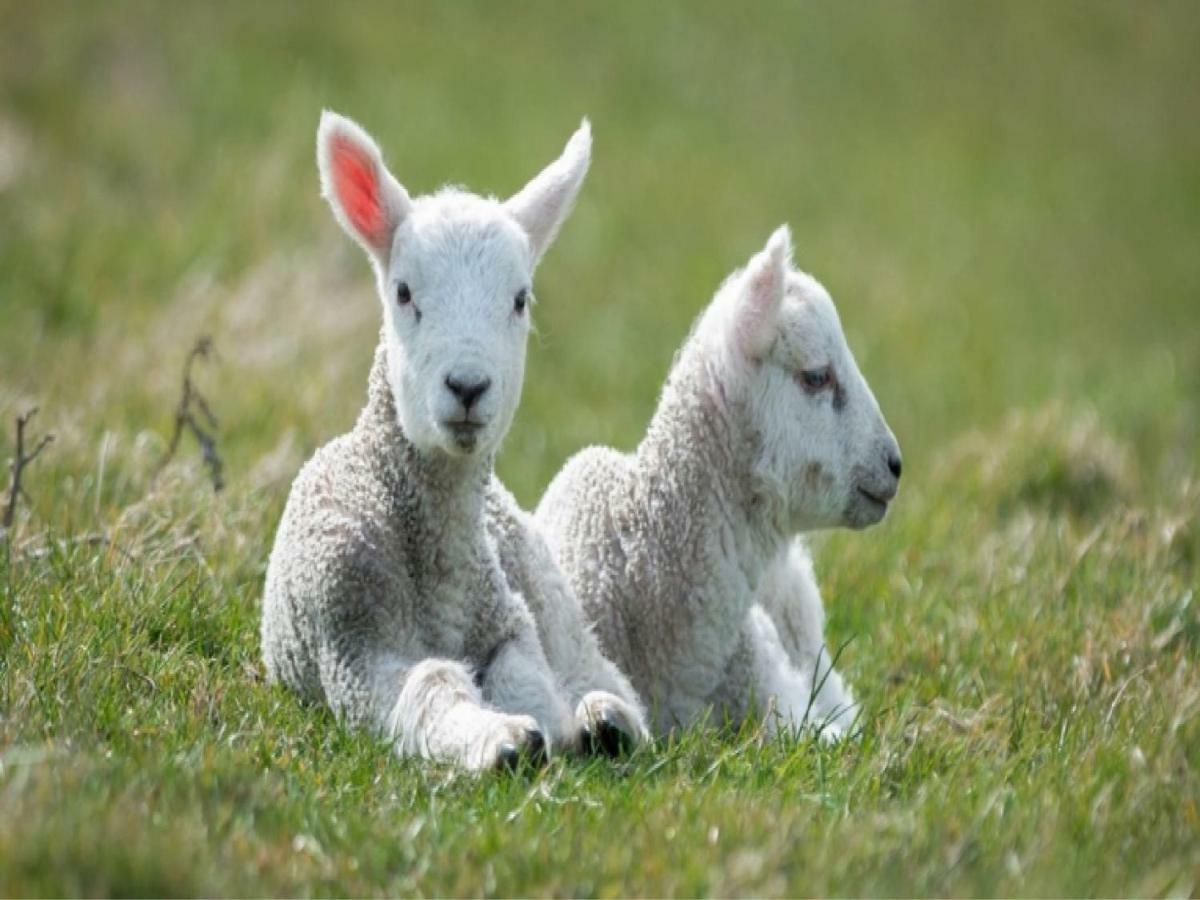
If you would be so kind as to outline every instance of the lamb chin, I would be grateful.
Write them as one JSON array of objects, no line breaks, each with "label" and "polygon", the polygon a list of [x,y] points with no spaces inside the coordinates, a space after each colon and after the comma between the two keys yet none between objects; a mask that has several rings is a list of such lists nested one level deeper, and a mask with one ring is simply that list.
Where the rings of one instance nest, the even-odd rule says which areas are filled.
[{"label": "lamb chin", "polygon": [[486,442],[484,438],[487,430],[485,426],[473,424],[458,425],[448,424],[441,427],[444,438],[445,449],[452,455],[465,457],[477,453]]},{"label": "lamb chin", "polygon": [[863,496],[858,496],[851,504],[848,510],[846,526],[855,530],[862,530],[877,524],[885,518],[889,504]]}]

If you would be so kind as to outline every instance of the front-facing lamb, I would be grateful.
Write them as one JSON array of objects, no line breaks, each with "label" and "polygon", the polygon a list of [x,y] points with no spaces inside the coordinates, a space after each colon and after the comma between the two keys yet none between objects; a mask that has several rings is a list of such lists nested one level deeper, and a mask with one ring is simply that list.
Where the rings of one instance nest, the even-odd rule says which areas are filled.
[{"label": "front-facing lamb", "polygon": [[823,645],[823,608],[800,532],[835,526],[865,527],[880,520],[898,489],[900,450],[846,344],[833,302],[816,280],[790,267],[791,237],[784,226],[748,265],[725,282],[678,355],[647,433],[634,455],[593,447],[572,458],[548,489],[536,513],[601,639],[602,648],[629,676],[662,732],[710,716],[741,721],[754,704],[776,703],[775,725],[816,724],[828,738],[843,734],[857,710]]},{"label": "front-facing lamb", "polygon": [[401,754],[443,759],[474,770],[515,763],[523,753],[538,758],[549,748],[576,746],[589,732],[603,748],[641,738],[645,730],[637,700],[624,677],[601,655],[579,607],[529,518],[493,476],[493,456],[515,413],[523,380],[533,270],[568,213],[587,171],[591,136],[585,121],[560,158],[505,203],[450,189],[414,200],[387,170],[373,140],[357,125],[327,111],[318,130],[318,161],[323,191],[340,223],[366,250],[374,269],[384,312],[380,344],[370,373],[367,404],[352,431],[321,448],[299,473],[291,489],[266,574],[261,643],[268,675],[308,698],[328,704],[340,718],[383,734]]}]

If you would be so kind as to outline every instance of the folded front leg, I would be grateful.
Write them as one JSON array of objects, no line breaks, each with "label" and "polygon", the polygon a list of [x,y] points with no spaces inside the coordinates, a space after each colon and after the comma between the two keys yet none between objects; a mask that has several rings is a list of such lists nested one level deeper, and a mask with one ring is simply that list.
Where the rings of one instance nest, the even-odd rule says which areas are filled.
[{"label": "folded front leg", "polygon": [[569,708],[537,642],[531,623],[528,630],[506,641],[496,650],[482,675],[482,695],[490,705],[502,711],[530,716],[536,720],[550,748],[556,750],[572,750],[578,745],[578,737]]},{"label": "folded front leg", "polygon": [[813,669],[800,669],[793,665],[773,621],[761,607],[756,605],[749,611],[743,635],[750,644],[754,667],[755,695],[762,703],[769,699],[773,706],[772,726],[790,730],[807,729],[813,731],[824,741],[837,741],[850,735],[859,715],[859,709],[825,654],[818,654]]},{"label": "folded front leg", "polygon": [[827,646],[824,631],[825,621],[823,605],[809,552],[801,539],[795,539],[786,553],[773,563],[759,584],[754,598],[773,625],[776,637],[791,667],[807,679],[813,696],[806,703],[806,718],[810,723],[833,722],[832,732],[843,730],[857,717],[859,711],[851,690],[834,666],[835,661]]},{"label": "folded front leg", "polygon": [[540,608],[547,612],[538,619],[544,630],[556,629],[552,642],[547,640],[554,652],[554,669],[562,684],[567,701],[574,705],[576,722],[582,733],[584,748],[614,756],[627,752],[648,739],[649,735],[641,702],[625,675],[601,651],[596,637],[584,623],[577,601],[557,569],[547,572],[542,585],[544,597]]},{"label": "folded front leg", "polygon": [[498,482],[493,482],[489,494],[489,528],[496,545],[501,565],[512,589],[522,596],[536,624],[538,642],[568,704],[574,708],[575,726],[584,748],[616,755],[648,739],[645,717],[640,700],[625,675],[601,651],[598,640],[587,623],[581,605],[535,522]]},{"label": "folded front leg", "polygon": [[544,634],[552,629],[554,633],[546,636],[547,654],[553,653],[552,663],[568,703],[574,705],[574,713],[584,749],[613,756],[627,752],[648,739],[649,735],[641,702],[625,675],[602,654],[595,636],[584,623],[576,600],[558,571],[548,569],[536,594],[541,602],[536,608],[543,613],[538,620]]},{"label": "folded front leg", "polygon": [[392,661],[385,667],[389,675],[402,675],[402,687],[384,726],[400,754],[451,762],[473,771],[515,767],[523,756],[537,760],[544,754],[544,742],[537,719],[529,715],[516,715],[488,708],[466,667],[459,662],[440,659],[426,659],[407,669],[400,662]]}]

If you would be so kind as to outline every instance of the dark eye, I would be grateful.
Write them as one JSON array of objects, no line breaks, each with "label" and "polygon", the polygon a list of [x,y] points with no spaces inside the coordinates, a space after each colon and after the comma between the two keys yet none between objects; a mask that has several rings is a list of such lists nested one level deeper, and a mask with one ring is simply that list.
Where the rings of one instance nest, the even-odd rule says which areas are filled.
[{"label": "dark eye", "polygon": [[397,303],[402,306],[411,302],[412,298],[409,286],[404,282],[399,282],[396,289],[396,295]]},{"label": "dark eye", "polygon": [[519,314],[523,312],[526,307],[528,300],[528,290],[523,288],[515,295],[514,302],[514,311]]},{"label": "dark eye", "polygon": [[800,373],[800,379],[804,388],[811,392],[816,392],[829,387],[832,382],[832,375],[830,367],[827,366],[815,369],[805,370]]}]

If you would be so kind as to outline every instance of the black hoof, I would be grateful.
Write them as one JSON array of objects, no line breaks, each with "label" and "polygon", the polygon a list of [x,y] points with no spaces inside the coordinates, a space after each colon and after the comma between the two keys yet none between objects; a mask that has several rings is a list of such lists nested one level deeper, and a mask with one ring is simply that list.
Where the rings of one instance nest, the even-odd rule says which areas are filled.
[{"label": "black hoof", "polygon": [[586,751],[594,755],[601,755],[616,758],[632,752],[634,745],[633,738],[616,724],[616,716],[606,709],[600,715],[593,728],[585,729],[582,735],[583,744]]},{"label": "black hoof", "polygon": [[515,771],[519,768],[520,762],[520,755],[515,745],[506,742],[500,746],[498,753],[496,766],[498,770],[505,771]]},{"label": "black hoof", "polygon": [[536,767],[544,767],[548,761],[548,756],[545,739],[542,733],[536,730],[526,731],[526,752],[529,762]]}]

